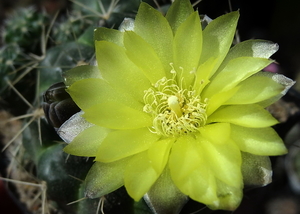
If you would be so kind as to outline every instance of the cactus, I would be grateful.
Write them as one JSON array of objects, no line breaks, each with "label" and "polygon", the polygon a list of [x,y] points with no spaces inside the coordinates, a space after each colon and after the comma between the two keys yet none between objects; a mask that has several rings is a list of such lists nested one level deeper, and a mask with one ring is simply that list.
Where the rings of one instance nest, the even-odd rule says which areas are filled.
[{"label": "cactus", "polygon": [[13,44],[8,44],[3,46],[0,50],[0,76],[1,80],[0,85],[1,91],[5,90],[6,86],[7,86],[6,81],[6,77],[8,80],[12,80],[16,76],[16,72],[12,72],[16,69],[14,68],[21,65],[20,64],[24,63],[25,62],[21,62],[25,60],[24,58],[22,59],[20,46],[16,43],[11,43]]},{"label": "cactus", "polygon": [[[143,200],[136,202],[129,196],[123,187],[101,198],[91,199],[86,198],[84,194],[84,180],[93,163],[93,159],[67,155],[63,150],[65,144],[59,137],[56,132],[60,125],[80,110],[66,92],[62,77],[63,73],[79,65],[96,63],[94,57],[95,53],[93,39],[94,29],[103,26],[110,28],[118,28],[125,18],[134,18],[141,0],[71,0],[71,9],[66,13],[51,17],[43,11],[38,11],[33,7],[17,9],[6,21],[1,33],[3,46],[0,50],[0,101],[14,116],[5,111],[1,111],[0,129],[2,135],[10,134],[3,129],[14,125],[18,130],[12,132],[12,136],[1,145],[2,149],[1,157],[5,157],[5,169],[0,172],[4,176],[0,179],[8,181],[8,186],[19,200],[24,213],[61,214],[94,214],[98,213],[113,214],[117,213],[128,214],[153,214],[151,210]],[[195,212],[208,213],[212,212],[203,205],[190,200],[181,213],[190,213]],[[170,2],[163,1],[147,0],[146,2],[154,6],[160,6],[161,12],[170,6]],[[202,28],[206,27],[210,20],[206,15],[202,24]]]},{"label": "cactus", "polygon": [[33,7],[26,8],[22,8],[18,9],[12,13],[11,17],[6,20],[4,29],[2,32],[2,36],[4,43],[8,44],[15,43],[28,51],[34,51],[39,44],[39,40],[32,40],[32,38],[37,38],[40,33],[45,25],[48,21],[48,16],[43,12],[39,12]]}]

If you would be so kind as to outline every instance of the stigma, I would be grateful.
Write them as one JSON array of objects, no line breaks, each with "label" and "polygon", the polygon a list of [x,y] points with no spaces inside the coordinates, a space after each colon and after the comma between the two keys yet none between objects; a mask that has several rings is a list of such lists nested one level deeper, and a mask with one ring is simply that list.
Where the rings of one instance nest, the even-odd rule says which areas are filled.
[{"label": "stigma", "polygon": [[182,116],[182,112],[181,107],[178,101],[178,97],[173,95],[171,96],[169,96],[168,100],[168,104],[171,110],[174,111],[177,116],[180,117]]}]

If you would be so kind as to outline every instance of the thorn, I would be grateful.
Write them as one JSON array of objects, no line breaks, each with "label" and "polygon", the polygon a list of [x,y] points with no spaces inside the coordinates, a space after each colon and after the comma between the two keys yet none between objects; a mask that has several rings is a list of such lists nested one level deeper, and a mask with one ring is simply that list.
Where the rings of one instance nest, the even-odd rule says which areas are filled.
[{"label": "thorn", "polygon": [[82,201],[87,199],[87,197],[85,197],[80,199],[79,199],[75,201],[69,203],[66,205],[71,205]]}]

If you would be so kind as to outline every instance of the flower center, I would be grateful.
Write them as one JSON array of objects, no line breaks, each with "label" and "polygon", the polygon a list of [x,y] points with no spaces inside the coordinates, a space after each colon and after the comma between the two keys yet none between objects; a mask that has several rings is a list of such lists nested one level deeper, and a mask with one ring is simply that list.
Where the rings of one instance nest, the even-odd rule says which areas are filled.
[{"label": "flower center", "polygon": [[[173,137],[185,134],[192,132],[196,132],[199,128],[205,125],[207,118],[206,112],[207,102],[207,98],[202,101],[200,96],[196,94],[195,90],[188,90],[179,85],[175,79],[176,73],[173,72],[173,79],[168,79],[165,77],[156,82],[154,86],[145,91],[144,99],[145,105],[143,109],[145,112],[151,114],[153,117],[153,126],[151,127],[151,131],[160,135],[163,135],[168,137],[173,136]],[[182,77],[181,83],[182,85],[183,79]]]}]

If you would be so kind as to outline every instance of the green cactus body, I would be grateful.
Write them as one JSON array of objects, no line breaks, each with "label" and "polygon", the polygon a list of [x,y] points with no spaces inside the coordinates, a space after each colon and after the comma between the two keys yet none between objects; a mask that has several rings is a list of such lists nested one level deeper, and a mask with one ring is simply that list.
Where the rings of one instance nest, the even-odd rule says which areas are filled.
[{"label": "green cactus body", "polygon": [[8,44],[15,43],[21,47],[29,51],[34,51],[39,44],[39,40],[37,39],[35,40],[31,38],[38,38],[41,33],[43,28],[48,21],[48,16],[43,12],[39,12],[33,7],[26,8],[21,8],[16,10],[11,16],[11,17],[6,20],[4,28],[2,32],[2,36],[4,43]]},{"label": "green cactus body", "polygon": [[22,57],[21,53],[21,49],[17,43],[12,43],[10,44],[4,45],[0,50],[0,93],[3,91],[7,88],[7,79],[10,80],[14,79],[16,75],[16,72],[14,72],[15,68],[19,66],[23,63],[27,61]]}]

